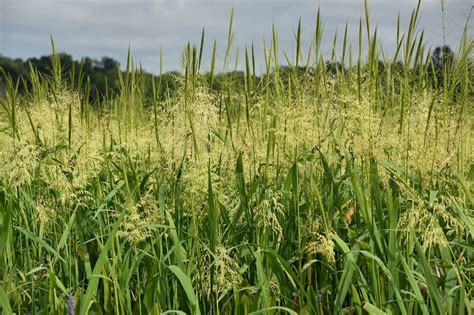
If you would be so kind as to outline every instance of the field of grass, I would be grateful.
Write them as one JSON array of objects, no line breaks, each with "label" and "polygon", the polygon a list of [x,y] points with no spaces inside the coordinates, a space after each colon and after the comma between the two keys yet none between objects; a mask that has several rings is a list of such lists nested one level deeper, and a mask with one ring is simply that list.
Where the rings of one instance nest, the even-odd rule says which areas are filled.
[{"label": "field of grass", "polygon": [[[359,47],[348,47],[345,38],[341,56],[334,51],[331,61],[341,64],[331,73],[320,51],[322,24],[318,15],[311,50],[301,51],[301,27],[296,28],[296,58],[290,59],[279,50],[276,29],[270,42],[263,43],[266,73],[256,77],[255,46],[242,51],[246,67],[243,88],[233,83],[230,76],[219,91],[209,88],[214,79],[217,59],[213,49],[211,69],[201,70],[204,35],[200,46],[188,45],[183,52],[183,74],[174,93],[164,93],[159,79],[153,82],[153,97],[146,95],[144,77],[130,59],[124,74],[120,74],[120,94],[97,105],[88,104],[88,91],[78,88],[82,84],[68,80],[56,55],[52,55],[52,75],[44,77],[31,68],[29,94],[18,95],[15,82],[7,81],[6,97],[0,100],[0,309],[5,314],[287,314],[473,314],[474,303],[474,153],[473,42],[467,31],[454,57],[435,71],[429,48],[415,27],[419,13],[415,8],[408,31],[397,33],[398,51],[389,59],[378,46],[377,29],[370,25],[368,9],[360,24]],[[224,63],[229,71],[235,62],[232,18]],[[280,67],[281,56],[288,61],[288,67]]]}]

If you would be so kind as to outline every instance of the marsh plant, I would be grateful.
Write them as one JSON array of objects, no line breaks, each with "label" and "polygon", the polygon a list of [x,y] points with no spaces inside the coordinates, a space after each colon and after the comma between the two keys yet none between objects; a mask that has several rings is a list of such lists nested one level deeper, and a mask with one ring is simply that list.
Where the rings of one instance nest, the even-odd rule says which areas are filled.
[{"label": "marsh plant", "polygon": [[[436,65],[417,25],[420,5],[413,12],[408,29],[404,34],[398,24],[397,49],[392,59],[383,54],[366,5],[366,14],[360,23],[358,47],[348,46],[346,26],[341,56],[332,55],[333,72],[319,49],[323,35],[321,18],[318,11],[312,44],[307,52],[301,49],[301,23],[297,24],[295,59],[284,54],[288,64],[282,68],[276,28],[270,41],[263,43],[264,73],[256,76],[255,47],[243,50],[245,68],[242,87],[234,83],[230,75],[218,90],[211,88],[217,76],[216,43],[212,50],[211,68],[204,72],[201,68],[205,38],[203,30],[200,46],[188,44],[183,51],[183,74],[176,78],[176,93],[167,93],[158,76],[148,83],[129,55],[126,70],[118,73],[119,95],[90,105],[86,78],[79,75],[81,82],[72,82],[63,70],[53,43],[50,75],[46,76],[31,68],[26,95],[18,94],[18,84],[5,75],[6,95],[0,102],[0,304],[4,314],[102,314],[186,314],[472,314],[474,303],[474,232],[473,43],[466,27],[463,39],[450,61]],[[222,59],[224,71],[234,63],[232,15],[226,52]],[[152,84],[152,95],[145,93],[146,84]]]}]

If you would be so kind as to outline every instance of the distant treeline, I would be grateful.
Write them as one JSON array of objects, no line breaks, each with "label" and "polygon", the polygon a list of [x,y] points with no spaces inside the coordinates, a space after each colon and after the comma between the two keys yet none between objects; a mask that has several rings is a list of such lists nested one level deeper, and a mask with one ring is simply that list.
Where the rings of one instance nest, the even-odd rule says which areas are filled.
[{"label": "distant treeline", "polygon": [[[119,62],[109,57],[104,56],[99,60],[86,57],[79,61],[73,59],[71,55],[64,53],[58,53],[64,77],[69,83],[75,83],[82,82],[83,85],[89,84],[91,100],[102,99],[107,93],[111,95],[118,92],[118,87],[117,82],[121,70]],[[46,55],[39,58],[29,58],[25,60],[19,59],[13,59],[6,57],[0,56],[0,67],[12,78],[13,82],[20,82],[19,87],[20,92],[25,90],[28,86],[31,68],[36,69],[40,75],[50,75],[52,71],[51,55]]]},{"label": "distant treeline", "polygon": [[[98,100],[102,100],[107,96],[114,97],[119,91],[119,76],[120,72],[125,73],[121,69],[119,62],[112,58],[105,56],[100,59],[94,59],[87,57],[75,61],[70,54],[63,53],[58,54],[62,70],[64,80],[70,84],[75,85],[80,84],[82,89],[88,85],[89,94],[89,98],[92,103]],[[0,55],[0,69],[3,69],[6,75],[10,77],[15,84],[18,83],[18,88],[20,92],[24,92],[29,86],[30,74],[32,69],[36,69],[40,75],[51,75],[53,71],[52,68],[52,55],[41,56],[40,58],[30,58],[23,60],[19,58],[15,59],[10,58]],[[161,87],[162,91],[157,91],[161,95],[165,95],[165,92],[173,94],[177,87],[177,82],[181,74],[177,71],[166,72],[160,76],[154,75],[145,71],[139,73],[144,76],[146,84],[145,90],[147,94],[152,92],[151,85],[153,76],[156,83],[161,80]],[[233,84],[244,85],[244,73],[239,71],[235,71],[224,74],[216,75],[213,79],[212,87],[217,90],[222,89],[222,83],[225,77],[228,84],[232,78]],[[0,96],[4,79],[0,70]]]},{"label": "distant treeline", "polygon": [[[71,55],[64,53],[58,53],[65,81],[74,84],[80,84],[82,89],[87,85],[90,102],[102,101],[106,96],[114,97],[119,91],[118,79],[121,71],[120,63],[112,58],[105,56],[100,59],[94,59],[86,57],[81,60],[74,60]],[[40,75],[48,75],[52,73],[51,55],[43,56],[39,58],[29,58],[25,60],[8,58],[0,55],[0,67],[4,70],[5,74],[11,77],[13,82],[18,84],[19,91],[23,92],[28,88],[31,68],[36,69]],[[439,85],[443,84],[442,70],[448,68],[454,63],[455,54],[448,46],[436,47],[431,56],[431,62],[427,62],[422,66],[427,67],[426,71]],[[245,86],[245,73],[241,71],[232,71],[219,74],[211,78],[209,74],[202,76],[212,82],[211,89],[220,90],[229,84],[238,89]],[[176,71],[164,73],[161,77],[161,95],[168,93],[173,93],[176,89],[178,78],[183,75]],[[390,63],[379,61],[377,69],[382,75],[389,67],[392,72],[402,72],[404,68],[402,62]],[[326,74],[336,75],[347,70],[341,63],[327,61],[325,65]],[[147,94],[151,92],[152,76],[158,82],[160,77],[144,71],[140,73],[145,77],[146,86],[145,90]],[[283,65],[279,70],[282,82],[286,83],[291,74],[296,69]],[[304,73],[311,73],[312,68],[298,67],[297,72]],[[1,96],[3,79],[0,70],[0,94]],[[415,73],[421,69],[414,67],[409,70]],[[252,77],[258,81],[259,77]]]}]

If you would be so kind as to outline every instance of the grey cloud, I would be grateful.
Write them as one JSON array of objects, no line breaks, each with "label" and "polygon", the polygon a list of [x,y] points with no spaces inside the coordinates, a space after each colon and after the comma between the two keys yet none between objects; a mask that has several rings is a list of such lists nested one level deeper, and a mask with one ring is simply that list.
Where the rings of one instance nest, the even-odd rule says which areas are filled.
[{"label": "grey cloud", "polygon": [[[216,38],[219,47],[218,56],[222,57],[226,42],[230,11],[233,6],[235,13],[236,44],[243,48],[255,43],[256,48],[262,47],[262,39],[270,40],[272,23],[276,25],[279,34],[280,46],[291,56],[294,49],[294,32],[301,16],[305,48],[313,36],[316,11],[320,6],[325,28],[323,53],[330,56],[334,33],[337,29],[340,48],[346,20],[349,25],[348,39],[355,50],[357,45],[359,19],[364,13],[363,0],[323,0],[319,1],[299,0],[252,0],[206,0],[153,1],[67,0],[0,0],[0,54],[16,57],[36,56],[49,53],[49,36],[53,35],[58,49],[72,54],[76,58],[86,55],[97,58],[106,55],[116,58],[124,64],[129,43],[136,61],[141,61],[145,69],[157,72],[159,67],[159,54],[162,47],[165,60],[165,70],[180,69],[181,48],[189,41],[199,43],[201,28],[206,27],[206,56],[205,61],[209,62],[212,42]],[[380,0],[370,2],[372,23],[377,24],[381,44],[388,53],[394,51],[397,13],[401,15],[402,29],[406,30],[412,9],[416,6],[416,0],[402,0],[398,1]],[[426,0],[422,3],[420,29],[424,28],[428,43],[435,46],[443,43],[439,0]],[[446,12],[447,26],[447,43],[453,45],[458,41],[470,7],[469,0],[448,0]],[[261,49],[257,49],[259,62],[263,59]]]}]

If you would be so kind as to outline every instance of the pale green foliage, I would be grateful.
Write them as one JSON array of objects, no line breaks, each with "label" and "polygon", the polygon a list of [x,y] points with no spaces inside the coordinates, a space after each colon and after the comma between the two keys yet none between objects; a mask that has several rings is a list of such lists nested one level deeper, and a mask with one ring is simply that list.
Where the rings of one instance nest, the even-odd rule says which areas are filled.
[{"label": "pale green foliage", "polygon": [[[405,314],[433,312],[456,314],[470,309],[472,303],[474,127],[470,76],[472,41],[462,46],[452,72],[446,73],[452,85],[437,86],[424,66],[417,74],[413,59],[423,63],[423,52],[410,49],[400,72],[387,62],[390,71],[378,72],[376,34],[370,33],[367,8],[367,34],[371,43],[368,63],[359,58],[356,66],[328,73],[319,51],[305,70],[290,65],[286,72],[279,66],[276,29],[270,44],[264,43],[267,73],[258,79],[250,69],[254,51],[246,53],[246,70],[243,90],[226,81],[220,91],[210,89],[205,75],[199,72],[202,50],[188,45],[184,52],[184,76],[178,78],[176,93],[156,96],[160,82],[153,82],[154,98],[150,101],[144,94],[144,78],[129,59],[126,72],[120,75],[121,95],[103,102],[99,108],[92,107],[85,96],[61,83],[61,72],[34,84],[32,96],[17,96],[10,87],[8,98],[1,100],[0,141],[0,306],[4,311],[65,313],[68,294],[74,295],[78,311],[145,314],[181,310],[188,313],[241,314],[264,309],[316,314],[366,311]],[[399,44],[412,48],[417,39],[411,25],[406,43],[402,37]],[[233,34],[231,25],[225,64],[229,64]],[[297,50],[301,52],[301,27],[299,23]],[[317,47],[322,37],[318,13]],[[289,64],[302,65],[300,56]],[[416,24],[416,10],[410,24]],[[55,70],[62,68],[54,59]]]}]

